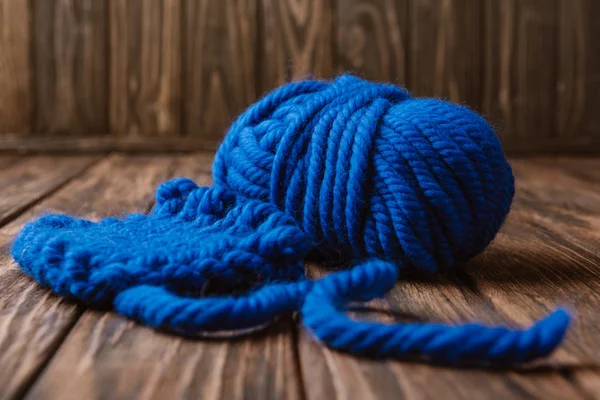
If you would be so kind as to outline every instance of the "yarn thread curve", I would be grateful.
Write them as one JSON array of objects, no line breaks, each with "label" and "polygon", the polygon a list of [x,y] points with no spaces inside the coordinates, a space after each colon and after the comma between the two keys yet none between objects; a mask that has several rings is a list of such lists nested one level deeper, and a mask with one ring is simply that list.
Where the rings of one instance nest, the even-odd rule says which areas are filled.
[{"label": "yarn thread curve", "polygon": [[[494,132],[485,120],[467,108],[439,100],[412,98],[408,92],[396,86],[369,82],[346,74],[330,82],[311,80],[287,84],[266,95],[237,118],[220,146],[213,165],[214,187],[199,187],[189,179],[179,178],[163,183],[157,190],[155,207],[149,215],[135,214],[93,222],[65,215],[49,215],[27,224],[15,239],[11,252],[23,271],[59,295],[78,300],[91,306],[109,308],[151,326],[189,336],[204,331],[244,329],[263,324],[282,314],[299,311],[305,324],[320,341],[338,350],[375,357],[417,356],[431,362],[448,363],[475,362],[510,364],[524,362],[549,355],[563,340],[571,317],[561,308],[523,331],[477,324],[454,326],[432,323],[385,324],[354,320],[344,314],[348,303],[381,297],[409,270],[430,274],[457,267],[482,251],[494,238],[508,214],[514,193],[514,177]],[[303,260],[308,254],[351,267],[312,281],[304,277]]]}]

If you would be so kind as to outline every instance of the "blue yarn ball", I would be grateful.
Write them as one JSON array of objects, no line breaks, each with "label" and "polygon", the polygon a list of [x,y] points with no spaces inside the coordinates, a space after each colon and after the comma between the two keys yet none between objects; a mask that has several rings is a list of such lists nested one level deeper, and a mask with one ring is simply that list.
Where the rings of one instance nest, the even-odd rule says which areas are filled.
[{"label": "blue yarn ball", "polygon": [[[202,330],[241,329],[263,325],[285,312],[300,311],[304,325],[331,348],[378,357],[402,357],[416,354],[438,362],[477,361],[500,363],[523,362],[547,355],[564,339],[570,316],[561,309],[523,331],[472,324],[458,326],[435,324],[380,324],[350,319],[345,313],[345,303],[384,295],[407,268],[429,273],[458,266],[484,249],[495,236],[509,210],[514,193],[514,178],[497,138],[487,122],[467,108],[434,99],[414,99],[399,87],[343,76],[331,82],[309,81],[288,84],[266,95],[236,120],[218,151],[213,166],[214,187],[200,187],[185,177],[172,180],[158,187],[155,207],[150,215],[131,215],[124,219],[108,218],[96,223],[66,216],[52,215],[26,225],[13,244],[12,253],[22,270],[60,295],[75,298],[93,306],[111,306],[121,314],[152,326],[188,335]],[[331,262],[351,261],[353,267],[311,282],[304,275],[302,260],[312,250]]]},{"label": "blue yarn ball", "polygon": [[273,203],[294,217],[309,236],[315,250],[322,254],[349,259],[375,257],[402,263],[429,272],[458,265],[481,251],[493,239],[508,213],[514,193],[514,181],[511,168],[491,127],[484,119],[467,108],[434,99],[414,99],[404,90],[393,85],[375,84],[350,76],[342,76],[332,82],[307,81],[287,85],[271,93],[240,116],[228,133],[217,154],[213,170],[216,185],[227,187],[244,197]]}]

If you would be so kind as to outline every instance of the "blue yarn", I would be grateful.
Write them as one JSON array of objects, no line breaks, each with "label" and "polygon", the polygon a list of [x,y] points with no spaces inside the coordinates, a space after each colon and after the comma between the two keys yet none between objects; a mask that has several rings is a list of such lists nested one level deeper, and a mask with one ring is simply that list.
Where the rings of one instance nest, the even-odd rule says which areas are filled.
[{"label": "blue yarn", "polygon": [[[186,178],[173,179],[157,188],[156,205],[150,215],[133,214],[123,219],[108,218],[96,223],[68,216],[49,215],[26,225],[13,244],[12,255],[24,271],[62,297],[75,298],[90,306],[110,308],[147,325],[188,335],[204,331],[247,328],[263,324],[282,314],[300,310],[304,323],[318,339],[335,349],[377,357],[420,356],[431,362],[451,363],[462,362],[520,363],[548,355],[562,341],[570,321],[566,311],[559,310],[524,331],[473,324],[458,326],[434,324],[383,324],[353,320],[344,314],[347,302],[381,297],[409,270],[430,274],[457,267],[480,252],[492,241],[508,213],[514,193],[513,175],[494,132],[482,118],[465,108],[435,99],[414,99],[404,90],[393,85],[377,84],[344,75],[331,82],[309,81],[288,84],[263,97],[236,120],[218,151],[213,167],[214,187],[200,187]],[[314,282],[304,278],[303,260],[310,253],[341,264],[352,264],[352,268],[336,272]]]}]

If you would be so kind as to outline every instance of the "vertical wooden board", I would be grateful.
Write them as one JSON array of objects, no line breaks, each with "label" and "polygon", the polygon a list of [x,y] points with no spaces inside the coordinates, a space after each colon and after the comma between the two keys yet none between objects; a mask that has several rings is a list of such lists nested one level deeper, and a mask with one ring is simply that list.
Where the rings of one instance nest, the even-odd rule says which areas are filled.
[{"label": "vertical wooden board", "polygon": [[[39,372],[46,364],[81,313],[81,308],[71,302],[62,300],[37,284],[18,270],[17,266],[9,255],[10,241],[25,223],[45,212],[66,213],[92,219],[113,215],[124,212],[145,211],[153,201],[155,186],[168,177],[174,163],[173,157],[163,157],[111,156],[71,182],[31,209],[0,229],[0,292],[4,294],[0,298],[0,399],[18,397],[26,391]],[[53,169],[46,167],[47,172]]]},{"label": "vertical wooden board", "polygon": [[92,0],[32,0],[33,10],[33,52],[35,84],[35,100],[34,125],[36,133],[57,134],[75,133],[89,135],[106,133],[108,129],[107,95],[108,91],[107,26],[107,2]]},{"label": "vertical wooden board", "polygon": [[335,42],[336,68],[340,73],[351,71],[359,74],[370,80],[393,82],[402,85],[406,85],[406,71],[408,36],[408,14],[409,0],[398,1],[392,0],[346,0],[337,2],[336,13],[336,22],[337,38]]},{"label": "vertical wooden board", "polygon": [[5,133],[24,134],[28,132],[30,127],[31,107],[31,89],[30,84],[31,80],[30,41],[30,15],[31,11],[30,4],[27,0],[10,0],[0,2],[0,135]]},{"label": "vertical wooden board", "polygon": [[182,15],[181,0],[109,0],[110,70],[110,93],[109,98],[110,130],[113,135],[157,135],[174,136],[181,133],[181,109],[182,105],[181,88],[181,19]]},{"label": "vertical wooden board", "polygon": [[[413,360],[393,361],[375,361],[333,351],[320,344],[304,329],[300,328],[299,352],[302,370],[308,399],[331,398],[335,399],[424,398],[464,399],[470,398],[556,398],[557,393],[568,398],[578,395],[578,389],[550,367],[543,371],[530,373],[526,370],[494,370],[478,368],[463,368],[435,366]],[[493,325],[507,323],[511,319],[500,312],[485,298],[455,276],[447,276],[434,281],[420,280],[400,281],[384,300],[377,300],[367,304],[371,312],[359,316],[364,319],[377,320],[382,323],[405,322],[439,322],[454,324],[477,321]],[[315,271],[314,265],[309,270]]]},{"label": "vertical wooden board", "polygon": [[482,2],[478,0],[414,0],[410,2],[409,65],[408,75],[409,89],[417,95],[442,97],[456,103],[463,103],[480,110],[482,85],[482,66],[483,62],[482,43],[483,24],[482,19]]},{"label": "vertical wooden board", "polygon": [[557,123],[558,132],[566,144],[577,137],[587,141],[600,140],[600,115],[597,111],[600,103],[600,36],[600,26],[597,22],[600,12],[600,2],[592,0],[560,0],[558,8],[558,21],[559,27],[558,54],[557,101],[556,107]]},{"label": "vertical wooden board", "polygon": [[[158,332],[150,328],[139,325],[113,313],[86,311],[71,332],[30,392],[31,398],[48,397],[58,397],[67,399],[96,398],[128,399],[133,398],[163,399],[167,398],[216,399],[246,398],[253,399],[301,399],[301,390],[294,354],[292,326],[290,319],[285,319],[263,331],[243,338],[207,339],[193,340]],[[192,155],[179,158],[171,173],[178,176],[188,176],[201,185],[211,184],[210,167],[211,157],[204,155]]]},{"label": "vertical wooden board", "polygon": [[484,45],[485,61],[484,66],[483,111],[494,123],[502,126],[504,139],[509,149],[517,150],[521,147],[531,147],[532,142],[544,138],[552,138],[556,136],[556,105],[557,49],[556,41],[558,33],[557,12],[558,1],[554,0],[486,0],[484,13],[485,39]]},{"label": "vertical wooden board", "polygon": [[281,85],[290,80],[296,80],[312,76],[326,78],[331,77],[334,71],[333,62],[333,0],[262,0],[259,15],[259,46],[258,86],[261,93]]},{"label": "vertical wooden board", "polygon": [[185,135],[204,137],[207,141],[219,142],[234,118],[256,99],[255,71],[256,49],[256,0],[184,0],[184,43],[183,62],[184,66],[183,91],[184,100],[183,127]]}]

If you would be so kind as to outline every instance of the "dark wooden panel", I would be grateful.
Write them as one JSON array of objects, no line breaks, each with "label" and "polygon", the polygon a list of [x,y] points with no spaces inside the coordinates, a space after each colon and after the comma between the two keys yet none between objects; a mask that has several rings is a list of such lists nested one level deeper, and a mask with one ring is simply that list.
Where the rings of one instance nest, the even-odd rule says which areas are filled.
[{"label": "dark wooden panel", "polygon": [[574,137],[579,137],[589,141],[600,138],[600,114],[598,110],[600,103],[600,39],[600,26],[597,22],[600,15],[600,2],[593,0],[560,0],[558,15],[559,30],[558,47],[557,106],[556,112],[557,116],[558,132],[565,143],[571,143]]},{"label": "dark wooden panel", "polygon": [[333,0],[262,0],[259,16],[258,82],[260,93],[276,87],[290,80],[297,80],[308,76],[329,77],[333,74],[333,30],[332,26],[333,12]]},{"label": "dark wooden panel", "polygon": [[173,136],[181,133],[181,19],[182,13],[181,0],[111,0],[109,4],[110,10],[110,125],[111,133],[115,135],[164,135]]},{"label": "dark wooden panel", "polygon": [[184,0],[184,50],[183,54],[184,74],[183,82],[184,104],[183,128],[185,135],[202,137],[216,142],[221,139],[233,119],[256,98],[255,75],[256,40],[256,0]]},{"label": "dark wooden panel", "polygon": [[[0,324],[0,398],[11,398],[24,392],[60,344],[81,313],[81,309],[71,302],[65,302],[39,286],[20,272],[8,252],[11,239],[22,227],[24,223],[46,211],[73,214],[92,219],[124,212],[145,211],[152,202],[155,186],[167,178],[173,162],[173,157],[132,157],[112,156],[65,186],[35,207],[0,229],[0,293],[0,315],[6,316]],[[52,167],[34,162],[38,167],[48,172],[48,176],[65,176],[64,168],[53,171]],[[62,393],[61,398],[68,398],[70,393]],[[55,160],[54,165],[60,166],[61,162]]]},{"label": "dark wooden panel", "polygon": [[408,36],[408,0],[347,0],[337,2],[336,16],[337,20],[334,25],[337,29],[336,52],[337,70],[341,73],[349,71],[355,72],[368,79],[393,82],[403,86],[406,86],[406,71]]},{"label": "dark wooden panel", "polygon": [[76,133],[80,135],[104,133],[108,131],[107,111],[108,64],[107,51],[107,1],[85,0],[32,0],[33,8],[33,44],[35,83],[35,119],[34,129],[38,132],[54,134]]},{"label": "dark wooden panel", "polygon": [[29,46],[30,42],[30,3],[26,0],[11,0],[0,2],[0,131],[0,135],[4,133],[12,133],[23,134],[28,132],[30,128],[31,98],[31,66]]},{"label": "dark wooden panel", "polygon": [[409,5],[410,11],[410,44],[408,89],[416,95],[442,97],[454,102],[466,103],[478,110],[481,102],[482,62],[483,64],[482,43],[483,26],[482,21],[482,0],[412,0]]},{"label": "dark wooden panel", "polygon": [[[241,340],[230,339],[216,340],[188,340],[177,336],[164,334],[134,323],[114,314],[86,311],[34,386],[30,394],[32,398],[47,397],[128,399],[133,398],[164,399],[168,398],[217,399],[247,398],[258,399],[300,399],[301,390],[294,355],[291,321],[287,319],[267,330]],[[212,156],[204,154],[177,158],[177,163],[169,173],[178,176],[188,176],[201,185],[211,184],[210,168]],[[115,175],[113,180],[124,183],[129,179]]]},{"label": "dark wooden panel", "polygon": [[557,47],[556,42],[558,35],[557,10],[558,0],[486,0],[485,5],[485,37],[484,50],[485,58],[483,110],[494,124],[501,126],[503,139],[508,149],[516,149],[536,143],[542,138],[551,138],[556,136],[556,109]]}]

